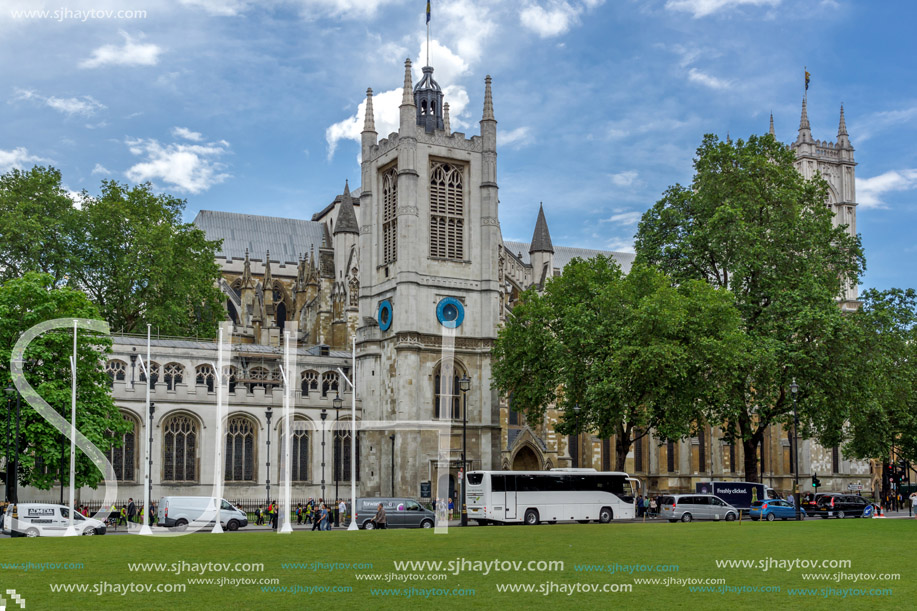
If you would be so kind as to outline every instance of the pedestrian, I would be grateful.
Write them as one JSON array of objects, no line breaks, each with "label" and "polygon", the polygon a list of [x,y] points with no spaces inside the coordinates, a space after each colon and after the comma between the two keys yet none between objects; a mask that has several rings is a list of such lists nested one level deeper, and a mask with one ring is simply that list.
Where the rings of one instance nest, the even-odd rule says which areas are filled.
[{"label": "pedestrian", "polygon": [[347,516],[347,506],[345,501],[342,498],[339,503],[338,508],[339,514],[342,521],[346,520]]},{"label": "pedestrian", "polygon": [[450,497],[448,500],[448,518],[450,521],[453,519],[454,507],[454,503],[453,498]]},{"label": "pedestrian", "polygon": [[137,511],[136,507],[132,498],[129,498],[127,509],[127,517],[129,522],[134,522],[136,517]]},{"label": "pedestrian", "polygon": [[319,528],[320,531],[327,530],[331,530],[330,525],[331,520],[330,516],[330,512],[326,504],[322,503],[321,506],[320,527]]},{"label": "pedestrian", "polygon": [[260,526],[264,524],[264,518],[263,505],[259,505],[255,512],[256,521],[256,525]]},{"label": "pedestrian", "polygon": [[302,524],[303,516],[303,508],[301,503],[298,503],[297,506],[296,511],[297,521],[297,525],[301,525]]},{"label": "pedestrian", "polygon": [[119,514],[118,525],[127,525],[127,510],[126,506],[122,505],[121,509]]},{"label": "pedestrian", "polygon": [[383,505],[379,502],[377,509],[377,511],[374,517],[371,521],[375,529],[387,529],[387,523],[386,514]]},{"label": "pedestrian", "polygon": [[274,500],[271,505],[272,509],[271,514],[271,527],[273,530],[277,530],[279,509],[277,505],[276,500]]},{"label": "pedestrian", "polygon": [[314,531],[321,528],[321,504],[317,504],[313,511],[313,526],[311,530]]},{"label": "pedestrian", "polygon": [[637,518],[641,518],[643,515],[643,500],[642,495],[638,495],[636,502]]},{"label": "pedestrian", "polygon": [[656,497],[651,497],[650,502],[650,516],[652,517],[656,517],[657,509]]}]

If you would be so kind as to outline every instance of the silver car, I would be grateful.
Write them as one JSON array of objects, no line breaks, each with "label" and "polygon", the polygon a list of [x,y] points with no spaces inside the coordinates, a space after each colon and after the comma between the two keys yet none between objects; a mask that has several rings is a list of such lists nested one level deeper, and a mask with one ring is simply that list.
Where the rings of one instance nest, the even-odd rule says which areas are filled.
[{"label": "silver car", "polygon": [[695,520],[719,520],[732,521],[738,518],[738,510],[715,495],[709,494],[675,494],[661,497],[660,517],[671,522],[681,521],[688,522]]}]

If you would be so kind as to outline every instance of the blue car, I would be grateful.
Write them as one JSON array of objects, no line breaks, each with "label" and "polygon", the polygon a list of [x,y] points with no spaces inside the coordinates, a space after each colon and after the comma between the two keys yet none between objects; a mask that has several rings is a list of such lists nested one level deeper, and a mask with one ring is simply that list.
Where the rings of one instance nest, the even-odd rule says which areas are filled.
[{"label": "blue car", "polygon": [[[764,501],[756,501],[751,504],[749,515],[752,520],[756,520],[763,519],[768,521],[795,519],[796,514],[794,505],[786,501],[778,499],[769,499]],[[800,513],[803,518],[807,517],[804,509],[800,508]]]}]

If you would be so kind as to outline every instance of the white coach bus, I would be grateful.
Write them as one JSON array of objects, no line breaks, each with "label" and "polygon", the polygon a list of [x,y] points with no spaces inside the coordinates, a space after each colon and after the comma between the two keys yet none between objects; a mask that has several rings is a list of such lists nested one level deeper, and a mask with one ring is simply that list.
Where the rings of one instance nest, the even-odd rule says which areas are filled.
[{"label": "white coach bus", "polygon": [[472,471],[467,473],[466,490],[468,517],[483,525],[494,523],[523,523],[531,525],[547,522],[569,521],[609,523],[614,519],[631,519],[635,517],[635,497],[640,486],[640,481],[623,472],[599,472],[592,469],[556,469],[548,471]]}]

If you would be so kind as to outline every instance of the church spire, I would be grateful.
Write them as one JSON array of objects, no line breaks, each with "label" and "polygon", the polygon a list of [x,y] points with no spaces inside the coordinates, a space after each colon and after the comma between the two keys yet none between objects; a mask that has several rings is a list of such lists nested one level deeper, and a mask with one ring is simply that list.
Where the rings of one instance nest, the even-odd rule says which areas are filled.
[{"label": "church spire", "polygon": [[443,104],[444,118],[443,116],[444,124],[444,129],[446,134],[449,135],[451,132],[450,117],[450,106],[448,102]]},{"label": "church spire", "polygon": [[770,135],[775,136],[774,121],[773,114],[771,111],[770,115],[769,132]]},{"label": "church spire", "polygon": [[367,98],[366,103],[365,117],[364,121],[363,132],[375,132],[373,102],[373,92],[371,88],[368,88],[366,94]]},{"label": "church spire", "polygon": [[533,236],[531,245],[529,250],[530,254],[538,252],[549,252],[553,254],[554,250],[548,227],[543,209],[543,204],[540,205],[539,211]]},{"label": "church spire", "polygon": [[414,100],[413,96],[412,73],[411,75],[412,64],[409,58],[405,62],[405,70],[402,105],[413,105]]},{"label": "church spire", "polygon": [[251,272],[250,262],[249,255],[249,251],[246,247],[243,272],[242,279],[242,289],[255,289],[255,284]]},{"label": "church spire", "polygon": [[811,132],[809,120],[807,114],[807,101],[804,96],[802,103],[802,107],[799,131],[797,141],[811,141]]},{"label": "church spire", "polygon": [[840,117],[838,133],[838,137],[844,136],[848,136],[847,128],[846,126],[844,108],[842,102],[840,109]]},{"label": "church spire", "polygon": [[273,286],[273,281],[270,262],[270,253],[268,249],[265,256],[265,269],[263,281],[264,289],[266,291],[272,290]]},{"label": "church spire", "polygon": [[353,233],[359,235],[359,227],[355,213],[351,194],[349,188],[349,182],[345,180],[345,189],[342,197],[341,204],[334,230],[334,236],[343,233]]},{"label": "church spire", "polygon": [[483,121],[491,120],[495,120],[493,103],[492,92],[492,79],[490,75],[487,75],[485,79],[485,92],[483,116]]}]

